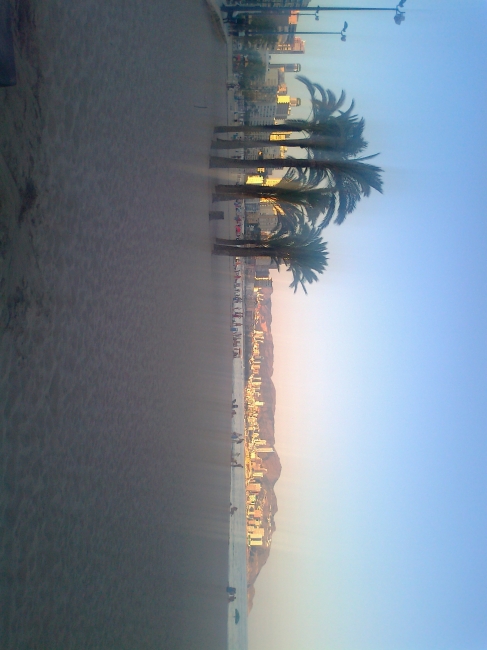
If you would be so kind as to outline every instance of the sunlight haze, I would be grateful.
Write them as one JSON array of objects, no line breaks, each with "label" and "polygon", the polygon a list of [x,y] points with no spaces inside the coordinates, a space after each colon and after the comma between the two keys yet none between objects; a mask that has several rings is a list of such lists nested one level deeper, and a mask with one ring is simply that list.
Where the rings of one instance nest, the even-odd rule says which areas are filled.
[{"label": "sunlight haze", "polygon": [[[381,152],[375,162],[384,168],[384,195],[373,194],[339,227],[331,225],[325,233],[331,251],[326,276],[305,295],[291,295],[288,274],[274,272],[273,333],[275,347],[276,445],[283,467],[276,491],[279,506],[271,556],[258,581],[250,622],[250,650],[485,650],[487,639],[486,482],[487,438],[487,297],[486,228],[483,194],[487,179],[485,158],[486,52],[487,5],[483,2],[407,1],[407,20],[398,28],[388,14],[323,14],[319,23],[302,17],[300,29],[340,28],[345,17],[349,24],[346,44],[333,37],[308,36],[300,74],[356,101],[356,113],[365,118],[369,153]],[[308,116],[307,89],[293,80],[291,94],[303,98],[300,117]]]}]

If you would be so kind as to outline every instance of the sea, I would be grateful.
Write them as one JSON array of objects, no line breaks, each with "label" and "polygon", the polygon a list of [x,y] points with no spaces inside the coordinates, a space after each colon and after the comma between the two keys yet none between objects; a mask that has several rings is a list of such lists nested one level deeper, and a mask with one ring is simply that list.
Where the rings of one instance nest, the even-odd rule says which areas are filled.
[{"label": "sea", "polygon": [[[241,620],[231,630],[244,630],[246,594],[244,568],[229,564],[229,500],[241,497],[231,491],[231,445],[232,355],[231,312],[233,262],[211,255],[213,237],[226,235],[225,224],[207,220],[213,180],[208,176],[208,153],[213,126],[226,121],[226,48],[215,32],[203,2],[188,0],[153,2],[134,0],[34,0],[13,3],[18,85],[0,89],[0,286],[1,290],[0,389],[1,528],[0,543],[0,649],[5,650],[224,650],[229,644],[229,579],[237,585]],[[234,531],[231,553],[243,558],[241,532]]]}]

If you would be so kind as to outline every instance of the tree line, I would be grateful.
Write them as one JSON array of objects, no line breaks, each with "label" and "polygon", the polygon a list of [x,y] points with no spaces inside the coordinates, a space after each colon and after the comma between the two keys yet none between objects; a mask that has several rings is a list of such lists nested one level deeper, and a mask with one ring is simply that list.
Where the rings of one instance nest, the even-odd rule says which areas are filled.
[{"label": "tree line", "polygon": [[[300,285],[306,292],[306,285],[318,280],[318,275],[324,272],[327,265],[327,245],[322,239],[322,232],[332,222],[339,225],[354,211],[362,198],[370,196],[372,190],[383,192],[382,169],[369,161],[377,155],[363,155],[369,144],[364,138],[365,120],[354,114],[354,101],[344,110],[346,98],[343,90],[339,97],[303,76],[297,76],[298,80],[304,84],[310,93],[312,111],[308,120],[290,119],[279,125],[247,126],[221,126],[214,129],[213,153],[210,157],[210,167],[216,168],[271,169],[287,167],[287,171],[277,185],[216,185],[213,201],[228,201],[237,199],[256,198],[271,202],[278,217],[278,225],[268,238],[257,240],[216,240],[213,253],[244,257],[269,256],[279,266],[283,265],[292,273],[293,279],[290,286],[296,291]],[[259,156],[258,160],[238,160],[215,154],[238,147],[243,149],[262,148],[281,144],[298,150],[298,157],[270,158]],[[238,141],[218,137],[222,135],[236,132],[242,133],[242,139]],[[291,133],[291,138],[276,141],[270,137],[281,132]]]}]

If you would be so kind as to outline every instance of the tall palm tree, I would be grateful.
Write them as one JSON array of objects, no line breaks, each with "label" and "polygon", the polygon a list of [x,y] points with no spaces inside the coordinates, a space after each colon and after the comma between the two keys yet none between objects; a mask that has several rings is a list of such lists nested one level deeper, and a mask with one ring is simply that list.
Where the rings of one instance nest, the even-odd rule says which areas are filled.
[{"label": "tall palm tree", "polygon": [[262,186],[250,184],[246,185],[216,185],[216,192],[213,196],[213,201],[228,201],[238,199],[262,199],[273,204],[281,225],[292,223],[305,220],[315,225],[319,223],[320,227],[324,227],[330,223],[336,211],[342,206],[343,202],[337,194],[335,188],[322,188],[302,191],[298,188],[290,189],[282,188],[278,185],[274,186]]},{"label": "tall palm tree", "polygon": [[310,137],[286,139],[282,140],[260,139],[231,140],[227,139],[218,139],[211,144],[211,148],[217,150],[248,149],[261,149],[274,146],[284,146],[288,148],[297,147],[309,150],[322,150],[332,152],[337,152],[345,156],[351,156],[359,154],[367,147],[367,143],[357,129],[354,133],[347,137],[343,136],[329,136],[313,135]]},{"label": "tall palm tree", "polygon": [[271,234],[268,238],[257,243],[253,240],[234,240],[231,244],[226,240],[220,243],[217,241],[214,246],[214,254],[238,257],[270,257],[279,267],[283,265],[292,273],[293,279],[289,286],[296,292],[300,285],[307,294],[306,284],[311,284],[318,280],[318,275],[323,273],[327,265],[327,244],[321,240],[320,230],[304,223],[293,231],[283,232],[279,231]]},{"label": "tall palm tree", "polygon": [[[243,148],[261,148],[280,142],[269,140],[271,134],[276,132],[283,131],[299,132],[307,134],[308,138],[294,138],[285,140],[281,143],[288,147],[299,147],[308,149],[335,151],[347,156],[355,156],[365,150],[367,143],[363,137],[365,121],[352,114],[354,101],[346,111],[340,110],[345,100],[345,95],[343,91],[338,100],[332,91],[323,89],[320,85],[311,82],[305,77],[299,75],[297,79],[306,85],[311,95],[312,115],[308,120],[288,120],[281,125],[248,126],[242,127],[217,127],[214,132],[218,133],[242,131],[244,133],[251,133],[258,138],[251,140],[234,141],[230,140],[218,140],[211,145],[215,149],[231,149],[236,147]],[[320,93],[321,99],[316,98],[316,91]]]},{"label": "tall palm tree", "polygon": [[[286,177],[288,186],[279,184],[273,192],[264,186],[259,190],[244,190],[239,196],[259,195],[274,202],[303,208],[308,211],[308,216],[312,223],[316,223],[317,213],[321,208],[322,216],[321,227],[329,225],[335,213],[335,223],[341,224],[348,214],[352,212],[363,196],[369,196],[372,189],[382,192],[381,168],[363,162],[374,156],[355,158],[368,146],[363,137],[365,121],[352,114],[354,107],[353,100],[347,110],[341,110],[346,100],[344,91],[338,99],[333,92],[313,83],[303,76],[298,76],[299,81],[306,85],[311,97],[312,114],[308,120],[289,120],[279,126],[273,125],[253,127],[243,127],[243,132],[262,133],[266,139],[238,141],[238,147],[272,146],[281,142],[268,139],[271,133],[286,130],[305,134],[309,136],[280,141],[287,146],[299,147],[307,151],[307,158],[263,159],[256,161],[240,161],[214,156],[210,158],[210,167],[253,168],[257,166],[267,168],[289,168]],[[222,200],[226,196],[236,196],[228,186],[218,186],[215,198]],[[235,148],[237,142],[229,140],[217,140],[213,148],[220,149]],[[313,174],[313,187],[299,188],[307,183],[306,174]],[[218,127],[215,131],[223,132],[227,129]],[[302,190],[307,198],[298,196]],[[237,127],[228,127],[229,131],[235,131]],[[286,202],[286,196],[290,196],[291,200]]]},{"label": "tall palm tree", "polygon": [[313,169],[317,171],[331,171],[336,170],[337,173],[346,173],[349,171],[357,174],[361,174],[370,178],[371,186],[379,191],[382,184],[380,177],[381,169],[364,161],[373,157],[376,155],[360,158],[350,159],[332,155],[318,158],[294,158],[290,157],[282,158],[267,158],[263,157],[256,160],[238,159],[216,156],[210,156],[210,168],[227,168],[250,169],[260,168],[269,169],[295,168],[304,169]]},{"label": "tall palm tree", "polygon": [[315,222],[320,214],[334,212],[336,204],[336,189],[332,187],[309,189],[305,186],[301,189],[300,185],[284,182],[271,186],[264,186],[251,184],[239,185],[216,185],[212,201],[226,201],[238,199],[248,199],[255,198],[270,202],[275,206],[281,206],[283,210],[287,205],[306,210],[311,220]]},{"label": "tall palm tree", "polygon": [[[271,203],[279,214],[289,214],[294,210],[305,213],[305,218],[313,224],[317,223],[320,219],[329,223],[338,205],[336,189],[330,185],[326,187],[317,187],[323,179],[322,173],[315,170],[303,170],[291,168],[287,171],[278,184],[270,186],[249,184],[243,185],[216,185],[213,201],[222,201],[255,198]],[[297,221],[293,215],[292,222]]]},{"label": "tall palm tree", "polygon": [[319,211],[315,212],[298,207],[287,204],[277,204],[275,207],[278,221],[275,231],[282,234],[289,233],[300,232],[306,223],[316,228],[321,233],[323,220],[318,224]]},{"label": "tall palm tree", "polygon": [[[214,201],[232,200],[238,198],[258,198],[270,201],[276,205],[289,205],[306,210],[310,221],[315,224],[321,214],[321,227],[326,227],[335,215],[335,223],[340,224],[356,207],[362,196],[369,196],[373,188],[382,193],[381,169],[362,161],[366,159],[340,160],[284,159],[300,166],[290,168],[280,183],[274,186],[242,185],[219,185],[215,187]],[[301,167],[316,162],[318,169]],[[326,182],[325,186],[318,187],[321,182]],[[221,158],[222,164],[229,158]],[[259,161],[259,165],[266,162]]]},{"label": "tall palm tree", "polygon": [[313,158],[303,158],[297,159],[289,157],[281,159],[273,158],[264,158],[257,160],[238,160],[226,157],[210,156],[210,168],[229,168],[252,169],[256,168],[273,169],[286,167],[302,170],[315,170],[317,174],[317,184],[322,180],[334,181],[340,177],[348,177],[352,179],[359,185],[361,193],[365,196],[369,196],[372,188],[382,193],[382,169],[364,161],[372,157],[353,159],[343,159],[331,157],[317,159]]},{"label": "tall palm tree", "polygon": [[[306,223],[314,227],[319,234],[323,228],[322,223],[316,224],[310,218],[307,212],[301,208],[289,205],[276,205],[275,210],[277,218],[277,224],[274,229],[273,234],[279,233],[280,236],[301,232]],[[249,238],[236,240],[232,239],[228,239],[216,238],[216,244],[236,245],[237,241],[239,246],[254,245],[259,244],[263,241],[266,241],[266,238],[262,239],[259,232],[258,238],[251,239]]]},{"label": "tall palm tree", "polygon": [[[354,107],[353,100],[346,111],[341,110],[345,102],[345,92],[343,91],[338,99],[331,90],[326,90],[320,85],[312,82],[302,75],[295,77],[306,86],[311,96],[312,114],[308,120],[298,119],[286,120],[282,125],[261,125],[257,126],[245,125],[221,126],[214,128],[214,133],[232,133],[237,132],[250,133],[282,131],[317,133],[333,135],[330,131],[336,132],[337,126],[348,121],[355,123],[361,121],[352,114]],[[317,92],[321,97],[317,99]]]}]

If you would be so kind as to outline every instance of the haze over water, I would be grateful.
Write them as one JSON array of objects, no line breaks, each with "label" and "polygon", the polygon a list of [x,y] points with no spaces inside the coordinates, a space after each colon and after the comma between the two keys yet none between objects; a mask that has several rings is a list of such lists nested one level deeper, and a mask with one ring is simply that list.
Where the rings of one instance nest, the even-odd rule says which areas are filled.
[{"label": "haze over water", "polygon": [[0,89],[2,165],[10,171],[1,218],[5,239],[2,293],[1,385],[2,531],[1,648],[18,650],[63,649],[223,648],[226,644],[228,547],[229,441],[232,354],[230,328],[231,277],[229,260],[211,257],[212,231],[208,223],[208,150],[213,126],[225,119],[225,48],[215,37],[203,5],[188,1],[156,3],[117,0],[65,2],[32,2],[22,17],[22,33],[17,39],[19,84],[13,89]]}]

